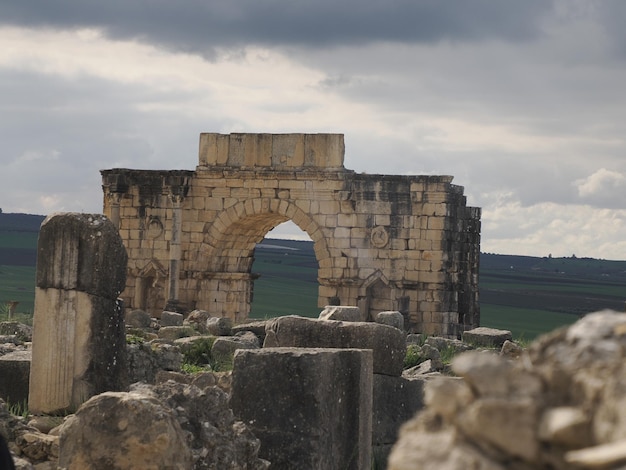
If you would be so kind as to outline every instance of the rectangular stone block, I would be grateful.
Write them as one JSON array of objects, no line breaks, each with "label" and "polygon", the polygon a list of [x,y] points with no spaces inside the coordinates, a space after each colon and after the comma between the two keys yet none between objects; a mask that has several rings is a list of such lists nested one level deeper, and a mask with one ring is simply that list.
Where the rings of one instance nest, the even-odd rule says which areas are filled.
[{"label": "rectangular stone block", "polygon": [[357,215],[355,214],[345,214],[341,213],[339,214],[338,215],[338,223],[340,226],[347,227],[352,227],[356,226],[357,222]]},{"label": "rectangular stone block", "polygon": [[6,402],[14,404],[23,403],[28,400],[29,380],[31,357],[31,350],[17,351],[0,356],[0,397]]},{"label": "rectangular stone block", "polygon": [[272,151],[271,164],[273,168],[296,167],[302,167],[304,164],[304,134],[274,134],[272,137]]},{"label": "rectangular stone block", "polygon": [[343,168],[345,149],[343,134],[305,134],[304,165],[308,167],[337,168]]},{"label": "rectangular stone block", "polygon": [[[269,321],[266,326],[266,335],[264,347],[294,347],[364,349],[369,349],[373,350],[374,369],[375,373],[397,376],[401,375],[406,350],[405,335],[401,330],[389,326],[371,322],[348,322],[317,320],[296,316],[284,316]],[[340,299],[344,293],[338,292]]]},{"label": "rectangular stone block", "polygon": [[386,375],[374,374],[373,387],[373,394],[372,445],[375,456],[376,463],[384,466],[380,468],[386,468],[386,462],[391,446],[396,442],[400,426],[411,418],[424,407],[423,396],[424,384],[427,379],[417,378],[391,377]]},{"label": "rectangular stone block", "polygon": [[235,353],[230,404],[236,417],[246,423],[261,442],[259,457],[269,460],[273,468],[300,470],[362,470],[369,469],[371,464],[372,410],[372,352],[368,350],[350,349],[266,348],[258,350],[239,350]]}]

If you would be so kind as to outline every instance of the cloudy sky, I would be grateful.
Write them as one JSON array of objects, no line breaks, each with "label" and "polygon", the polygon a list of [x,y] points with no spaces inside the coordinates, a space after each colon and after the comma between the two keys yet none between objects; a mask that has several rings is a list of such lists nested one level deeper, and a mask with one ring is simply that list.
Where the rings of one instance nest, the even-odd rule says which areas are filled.
[{"label": "cloudy sky", "polygon": [[366,173],[454,175],[456,184],[464,186],[469,204],[483,208],[482,251],[509,254],[568,256],[626,259],[626,33],[626,2],[622,0],[255,0],[28,0],[0,0],[0,207],[3,211],[47,214],[56,211],[102,211],[100,169],[119,167],[150,169],[195,169],[200,132],[329,132],[346,134],[346,168]]}]

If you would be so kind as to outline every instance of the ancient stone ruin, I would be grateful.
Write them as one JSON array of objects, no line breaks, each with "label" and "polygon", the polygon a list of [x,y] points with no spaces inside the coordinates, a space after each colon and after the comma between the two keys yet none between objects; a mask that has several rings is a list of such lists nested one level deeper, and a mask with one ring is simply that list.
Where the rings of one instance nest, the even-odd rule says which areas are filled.
[{"label": "ancient stone ruin", "polygon": [[513,361],[492,352],[469,352],[459,356],[452,362],[452,369],[458,377],[439,377],[428,382],[424,394],[426,409],[405,425],[389,459],[389,470],[437,469],[448,470],[482,469],[487,470],[558,470],[589,469],[618,470],[626,468],[626,314],[607,310],[588,314],[572,326],[557,330],[540,338]]},{"label": "ancient stone ruin", "polygon": [[117,298],[125,283],[126,252],[116,229],[109,220],[100,214],[52,214],[43,221],[39,235],[36,283],[32,361],[30,373],[29,407],[34,412],[50,413],[77,409],[84,401],[96,394],[125,387],[125,337],[123,312]]},{"label": "ancient stone ruin", "polygon": [[251,272],[255,247],[272,228],[290,219],[313,239],[317,261],[319,286],[318,305],[357,305],[367,321],[381,311],[401,311],[408,329],[425,333],[455,337],[479,324],[478,281],[480,209],[467,207],[462,187],[451,184],[452,176],[400,176],[359,174],[344,168],[343,134],[204,134],[200,136],[199,163],[195,171],[178,170],[160,171],[121,169],[103,170],[104,212],[118,228],[129,256],[127,282],[122,297],[128,310],[143,309],[158,318],[163,310],[179,311],[204,310],[217,317],[228,317],[239,323],[248,318],[255,274]]}]

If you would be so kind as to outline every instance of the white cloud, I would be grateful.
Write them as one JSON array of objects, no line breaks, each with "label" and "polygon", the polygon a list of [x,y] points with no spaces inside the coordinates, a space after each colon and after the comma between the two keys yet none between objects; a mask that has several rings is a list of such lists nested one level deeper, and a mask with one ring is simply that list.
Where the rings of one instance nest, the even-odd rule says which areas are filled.
[{"label": "white cloud", "polygon": [[595,205],[614,207],[626,207],[626,174],[619,172],[600,168],[586,178],[574,181],[579,195],[582,200]]},{"label": "white cloud", "polygon": [[551,203],[542,203],[523,208],[517,201],[511,201],[493,208],[483,208],[482,241],[481,251],[488,252],[537,256],[546,256],[550,253],[554,256],[569,256],[573,255],[610,259],[624,259],[626,251],[626,239],[623,235],[626,231],[626,210],[599,209],[586,205],[562,205]]}]

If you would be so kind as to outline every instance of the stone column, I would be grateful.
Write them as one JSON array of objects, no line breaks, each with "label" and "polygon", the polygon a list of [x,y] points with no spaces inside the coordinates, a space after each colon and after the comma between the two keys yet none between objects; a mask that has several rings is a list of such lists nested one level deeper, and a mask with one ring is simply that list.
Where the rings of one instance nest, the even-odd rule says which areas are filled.
[{"label": "stone column", "polygon": [[6,319],[10,320],[12,319],[15,313],[15,310],[17,306],[19,303],[19,301],[9,301],[8,303],[7,301],[8,313],[8,318]]},{"label": "stone column", "polygon": [[179,295],[180,262],[181,260],[181,242],[182,220],[182,207],[183,195],[174,193],[170,196],[172,203],[172,223],[169,256],[169,297],[166,309],[170,309],[178,303]]},{"label": "stone column", "polygon": [[104,210],[118,230],[120,229],[120,206],[123,195],[128,192],[129,186],[125,175],[113,173],[104,170],[101,171],[102,177],[102,186],[105,198]]},{"label": "stone column", "polygon": [[74,411],[91,396],[107,391],[123,390],[126,385],[126,349],[122,307],[117,298],[125,284],[127,255],[116,227],[102,214],[52,214],[42,224],[39,236],[33,332],[32,362],[30,375],[29,408],[33,413],[51,413],[61,411]]},{"label": "stone column", "polygon": [[119,193],[111,192],[107,194],[109,200],[110,214],[110,219],[118,231],[120,227],[120,206],[121,194]]}]

